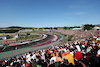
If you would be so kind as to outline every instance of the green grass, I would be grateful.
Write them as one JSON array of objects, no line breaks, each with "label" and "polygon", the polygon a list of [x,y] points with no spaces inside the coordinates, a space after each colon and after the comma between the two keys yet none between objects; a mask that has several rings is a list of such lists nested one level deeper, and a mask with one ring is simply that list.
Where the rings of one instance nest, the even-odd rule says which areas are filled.
[{"label": "green grass", "polygon": [[18,38],[17,40],[26,39],[35,38],[41,36],[39,35],[31,35],[29,36],[25,35],[25,37]]},{"label": "green grass", "polygon": [[40,35],[30,35],[30,37],[38,37]]},{"label": "green grass", "polygon": [[33,31],[30,33],[36,33],[38,31]]},{"label": "green grass", "polygon": [[64,39],[63,37],[64,40],[67,35],[64,35]]},{"label": "green grass", "polygon": [[63,34],[60,32],[53,31],[53,33],[56,33],[64,35],[65,34]]},{"label": "green grass", "polygon": [[10,36],[10,38],[13,38],[13,36]]},{"label": "green grass", "polygon": [[70,41],[71,41],[71,40],[73,36],[74,35],[69,35],[67,40]]}]

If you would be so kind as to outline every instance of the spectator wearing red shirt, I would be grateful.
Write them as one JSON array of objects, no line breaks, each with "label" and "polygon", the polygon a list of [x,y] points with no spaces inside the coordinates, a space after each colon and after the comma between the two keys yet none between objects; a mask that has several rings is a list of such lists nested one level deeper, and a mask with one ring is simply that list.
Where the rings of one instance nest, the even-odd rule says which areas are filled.
[{"label": "spectator wearing red shirt", "polygon": [[80,52],[76,49],[75,58],[75,59],[79,61],[79,59],[83,58],[82,57],[82,53]]}]

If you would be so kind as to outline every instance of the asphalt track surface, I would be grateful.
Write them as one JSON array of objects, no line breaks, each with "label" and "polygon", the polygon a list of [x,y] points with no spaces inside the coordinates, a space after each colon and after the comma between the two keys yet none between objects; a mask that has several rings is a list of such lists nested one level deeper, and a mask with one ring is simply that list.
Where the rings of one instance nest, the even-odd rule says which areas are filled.
[{"label": "asphalt track surface", "polygon": [[[19,45],[16,47],[19,49],[29,47],[43,43],[53,38],[53,36],[51,35],[47,35],[47,38],[42,40],[30,43]],[[0,53],[4,52],[9,51],[15,50],[16,46],[12,46],[10,47],[6,47],[4,50],[4,47],[0,47]]]},{"label": "asphalt track surface", "polygon": [[[18,55],[19,54],[26,53],[30,51],[38,50],[46,47],[51,46],[54,44],[57,44],[57,42],[56,42],[49,44],[41,46],[35,47],[28,47],[30,46],[37,45],[45,42],[48,41],[54,37],[51,35],[47,35],[49,36],[45,39],[38,42],[34,43],[27,44],[23,46],[18,46],[18,50],[12,50],[16,48],[15,47],[11,48],[13,47],[9,47],[9,49],[6,49],[9,51],[0,53],[0,59],[4,59],[7,58]],[[21,49],[20,50],[20,48],[21,48]]]}]

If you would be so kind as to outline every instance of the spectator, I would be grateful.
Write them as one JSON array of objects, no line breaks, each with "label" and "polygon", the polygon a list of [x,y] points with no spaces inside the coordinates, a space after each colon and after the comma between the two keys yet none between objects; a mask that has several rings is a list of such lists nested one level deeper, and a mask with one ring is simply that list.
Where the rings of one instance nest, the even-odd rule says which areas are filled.
[{"label": "spectator", "polygon": [[[5,60],[0,61],[1,62],[0,65],[2,67],[10,66],[11,67],[98,67],[100,64],[100,41],[96,39],[99,37],[92,37],[90,38],[86,38],[81,40],[80,38],[79,42],[77,39],[77,41],[73,41],[65,43],[60,44],[55,46],[49,47],[45,49],[39,50],[32,52],[26,53],[28,54],[24,54],[20,57],[18,56],[11,58],[9,58]],[[86,46],[85,47],[85,42],[88,45]],[[93,40],[94,42],[91,41]]]},{"label": "spectator", "polygon": [[74,50],[76,51],[75,56],[75,58],[78,62],[82,57],[82,53],[77,50],[79,49]]}]

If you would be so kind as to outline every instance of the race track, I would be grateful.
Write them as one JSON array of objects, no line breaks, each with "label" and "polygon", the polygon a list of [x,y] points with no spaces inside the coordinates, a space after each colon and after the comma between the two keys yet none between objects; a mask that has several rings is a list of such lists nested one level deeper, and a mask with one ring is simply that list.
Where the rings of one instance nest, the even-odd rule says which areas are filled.
[{"label": "race track", "polygon": [[[30,43],[19,45],[18,44],[17,49],[25,48],[31,46],[40,44],[45,42],[53,38],[53,36],[51,35],[47,35],[49,36],[45,39],[38,41]],[[0,47],[0,53],[3,52],[15,50],[16,46],[12,46],[10,47],[6,47],[4,50],[4,47]]]},{"label": "race track", "polygon": [[[8,47],[13,49],[7,49],[12,51],[8,51],[0,53],[0,59],[3,59],[8,58],[13,56],[20,55],[24,53],[26,53],[30,51],[33,51],[45,48],[46,47],[52,46],[54,44],[58,44],[56,41],[48,44],[45,43],[47,43],[51,40],[52,40],[54,36],[50,35],[47,35],[49,36],[45,39],[35,43],[32,43],[22,46],[17,47],[22,49],[12,50],[16,48],[15,47],[11,48],[13,47]],[[59,38],[59,37],[58,36],[58,38]],[[43,46],[43,44],[44,44],[44,45]],[[38,45],[38,46],[37,47],[37,45]]]}]

